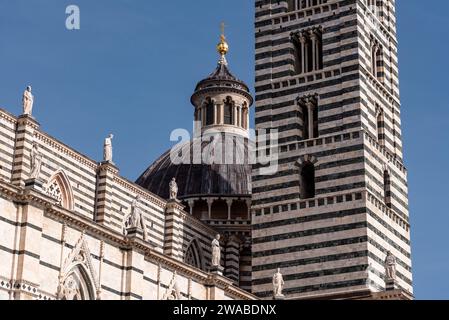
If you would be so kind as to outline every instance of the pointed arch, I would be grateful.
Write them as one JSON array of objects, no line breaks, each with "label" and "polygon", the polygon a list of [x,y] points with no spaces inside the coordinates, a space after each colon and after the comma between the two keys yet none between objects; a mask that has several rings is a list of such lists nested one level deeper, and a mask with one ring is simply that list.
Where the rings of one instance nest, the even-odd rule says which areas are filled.
[{"label": "pointed arch", "polygon": [[83,265],[79,264],[70,271],[63,281],[62,289],[60,295],[60,300],[95,300],[96,294],[88,272]]},{"label": "pointed arch", "polygon": [[188,246],[184,256],[184,262],[199,269],[204,270],[204,261],[202,252],[201,248],[197,239],[193,239]]},{"label": "pointed arch", "polygon": [[62,300],[92,300],[99,299],[100,291],[100,285],[94,269],[90,251],[83,232],[74,248],[65,260],[61,270],[58,298]]},{"label": "pointed arch", "polygon": [[74,201],[73,190],[70,183],[68,177],[62,169],[60,169],[54,173],[48,181],[45,187],[45,190],[48,195],[56,199],[58,204],[59,205],[68,210],[74,210]]}]

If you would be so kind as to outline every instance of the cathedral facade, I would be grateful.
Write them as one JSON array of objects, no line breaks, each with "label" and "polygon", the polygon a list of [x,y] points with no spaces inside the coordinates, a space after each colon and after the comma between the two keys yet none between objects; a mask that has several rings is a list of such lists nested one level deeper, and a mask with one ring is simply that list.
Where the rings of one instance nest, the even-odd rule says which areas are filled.
[{"label": "cathedral facade", "polygon": [[[210,300],[256,299],[251,294],[237,287],[235,282],[223,276],[222,271],[211,268],[212,250],[211,244],[218,232],[190,215],[177,198],[163,199],[120,176],[119,171],[110,158],[102,163],[88,158],[40,130],[40,126],[29,113],[17,117],[4,110],[0,110],[0,128],[2,140],[0,163],[0,232],[2,240],[0,246],[0,299],[56,299],[77,300],[100,299],[141,299],[152,300],[161,299]],[[231,256],[223,241],[220,260],[225,268]],[[108,146],[108,138],[105,144],[105,158],[113,154]]]},{"label": "cathedral facade", "polygon": [[[81,300],[116,299],[155,300],[254,300],[251,290],[250,222],[251,218],[251,167],[248,161],[248,143],[249,109],[253,102],[247,86],[230,73],[225,56],[228,48],[223,34],[219,46],[220,60],[215,71],[198,84],[192,97],[195,121],[199,124],[195,139],[173,149],[162,156],[134,183],[121,176],[113,161],[113,134],[105,138],[103,162],[92,160],[42,131],[38,122],[32,115],[34,97],[30,86],[23,93],[23,114],[17,117],[4,110],[0,110],[1,153],[0,162],[0,232],[2,240],[0,246],[0,299]],[[232,152],[240,161],[219,161],[200,157],[200,164],[193,162],[197,145],[200,153],[206,153],[207,144],[230,146],[222,150],[223,157]],[[182,162],[174,163],[170,154],[193,155]]]},{"label": "cathedral facade", "polygon": [[[196,86],[191,100],[195,130],[193,139],[181,143],[161,155],[134,183],[121,176],[114,162],[113,134],[105,138],[103,161],[91,159],[41,130],[39,120],[33,117],[33,94],[30,86],[23,93],[23,113],[18,116],[0,108],[0,299],[77,300],[195,300],[318,299],[413,299],[406,169],[402,157],[394,0],[292,0],[286,1],[256,0],[256,142],[250,136],[250,110],[254,101],[248,86],[232,74],[226,57],[229,47],[223,33],[217,48],[219,59],[216,69]],[[267,175],[257,160],[261,157],[276,159],[278,170]],[[279,139],[262,143],[259,133],[274,131]]]}]

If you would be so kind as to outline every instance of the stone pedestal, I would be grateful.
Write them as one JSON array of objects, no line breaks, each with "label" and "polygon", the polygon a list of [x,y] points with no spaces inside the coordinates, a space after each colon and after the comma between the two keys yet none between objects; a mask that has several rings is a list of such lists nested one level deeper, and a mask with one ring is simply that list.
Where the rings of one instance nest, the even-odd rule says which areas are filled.
[{"label": "stone pedestal", "polygon": [[96,222],[103,225],[110,225],[111,216],[113,215],[112,203],[109,195],[112,195],[114,192],[114,178],[119,174],[119,170],[113,163],[109,162],[102,162],[97,169],[97,186],[98,186],[96,194]]},{"label": "stone pedestal", "polygon": [[387,279],[386,282],[386,291],[393,291],[397,289],[398,289],[398,287],[396,281],[393,279]]},{"label": "stone pedestal", "polygon": [[127,231],[127,237],[130,238],[134,238],[143,239],[143,230],[140,228],[128,228]]},{"label": "stone pedestal", "polygon": [[276,295],[278,296],[274,296],[273,299],[276,300],[285,300],[285,296],[283,295]]},{"label": "stone pedestal", "polygon": [[172,199],[167,202],[165,214],[167,222],[165,226],[165,233],[164,254],[169,256],[179,261],[183,261],[184,257],[183,238],[183,229],[185,214],[183,213],[184,207],[180,201],[175,199]]},{"label": "stone pedestal", "polygon": [[33,189],[41,192],[43,191],[43,187],[45,182],[43,180],[32,178],[33,179],[29,179],[25,180],[25,188],[28,189]]},{"label": "stone pedestal", "polygon": [[215,274],[220,276],[224,276],[223,275],[224,268],[221,266],[212,266],[210,269],[210,273]]},{"label": "stone pedestal", "polygon": [[25,180],[29,179],[31,164],[31,160],[30,153],[32,149],[35,131],[39,129],[39,123],[35,119],[28,115],[22,115],[17,120],[14,154],[14,161],[11,179],[13,185],[24,187]]}]

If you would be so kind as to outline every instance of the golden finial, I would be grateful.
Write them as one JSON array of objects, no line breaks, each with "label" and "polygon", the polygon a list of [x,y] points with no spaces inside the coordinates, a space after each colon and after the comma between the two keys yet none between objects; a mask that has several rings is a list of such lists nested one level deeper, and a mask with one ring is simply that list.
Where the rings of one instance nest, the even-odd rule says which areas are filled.
[{"label": "golden finial", "polygon": [[217,46],[217,50],[220,55],[223,56],[224,56],[228,53],[229,49],[228,43],[226,42],[225,31],[225,24],[223,21],[221,24],[221,31],[220,42]]}]

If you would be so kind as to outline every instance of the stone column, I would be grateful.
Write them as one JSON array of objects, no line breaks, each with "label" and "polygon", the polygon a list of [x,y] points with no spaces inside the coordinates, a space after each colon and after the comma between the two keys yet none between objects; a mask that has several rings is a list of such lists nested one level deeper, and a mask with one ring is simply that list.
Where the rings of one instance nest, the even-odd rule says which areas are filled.
[{"label": "stone column", "polygon": [[252,216],[251,218],[251,214],[252,200],[251,199],[247,199],[246,202],[247,207],[248,211],[248,220],[251,220]]},{"label": "stone column", "polygon": [[243,116],[244,116],[243,107],[241,106],[239,106],[239,127],[243,128],[244,127],[244,123]]},{"label": "stone column", "polygon": [[219,123],[218,118],[218,108],[217,104],[214,104],[214,122],[213,124],[215,125]]},{"label": "stone column", "polygon": [[237,124],[238,122],[238,107],[234,105],[233,108],[233,125],[235,126],[239,125]]},{"label": "stone column", "polygon": [[231,218],[231,212],[233,201],[232,199],[230,199],[226,200],[226,201],[228,209],[228,219],[230,222]]},{"label": "stone column", "polygon": [[305,73],[307,72],[306,55],[307,54],[306,49],[306,39],[303,33],[301,33],[300,36],[301,51],[302,55],[301,60],[301,64],[302,68],[301,73]]},{"label": "stone column", "polygon": [[190,200],[186,201],[188,202],[190,213],[190,215],[193,215],[193,209],[195,204],[195,200]]},{"label": "stone column", "polygon": [[25,181],[29,179],[31,171],[31,159],[30,155],[35,131],[39,129],[40,124],[29,115],[23,115],[18,118],[16,130],[15,141],[13,167],[11,181],[13,185],[24,187],[25,185]]},{"label": "stone column", "polygon": [[224,105],[222,104],[218,104],[220,105],[216,105],[218,106],[218,110],[219,114],[218,124],[224,124]]},{"label": "stone column", "polygon": [[214,200],[215,199],[207,199],[208,211],[208,219],[211,220],[212,218],[212,207]]},{"label": "stone column", "polygon": [[306,104],[308,111],[308,117],[309,135],[309,139],[311,139],[315,138],[314,135],[314,126],[313,111],[314,105],[310,100],[306,102]]},{"label": "stone column", "polygon": [[104,225],[109,225],[111,218],[113,214],[112,209],[112,199],[114,180],[115,176],[117,176],[120,170],[113,164],[109,162],[102,162],[97,169],[97,181],[95,209],[95,219],[97,223]]},{"label": "stone column", "polygon": [[205,106],[203,106],[202,109],[202,126],[203,128],[206,124],[206,115],[207,111]]},{"label": "stone column", "polygon": [[310,32],[310,36],[312,43],[312,71],[318,70],[317,69],[317,64],[316,55],[317,49],[316,51],[317,38],[315,33],[314,30],[311,30]]}]

